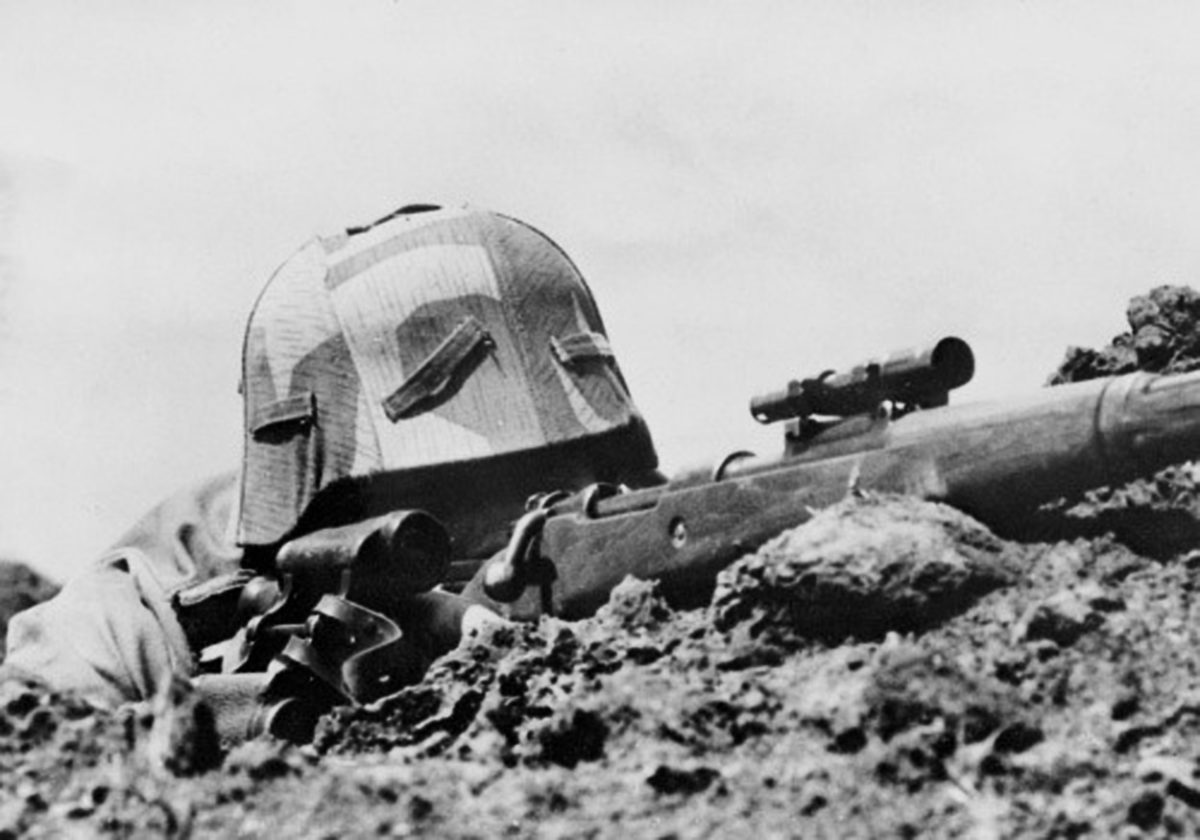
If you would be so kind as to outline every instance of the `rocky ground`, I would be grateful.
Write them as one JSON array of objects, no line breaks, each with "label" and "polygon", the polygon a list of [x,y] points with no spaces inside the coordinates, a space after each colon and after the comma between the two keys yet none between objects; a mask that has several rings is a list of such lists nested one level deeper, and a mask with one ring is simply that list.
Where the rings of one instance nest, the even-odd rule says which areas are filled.
[{"label": "rocky ground", "polygon": [[14,614],[54,595],[58,589],[57,585],[47,580],[20,561],[0,559],[0,662],[3,658],[3,652],[6,641],[8,619]]},{"label": "rocky ground", "polygon": [[[1182,466],[1143,482],[1045,508],[1005,540],[954,509],[909,499],[866,496],[850,498],[725,570],[709,607],[675,612],[646,584],[628,581],[592,620],[503,629],[438,661],[423,682],[367,708],[340,710],[322,720],[314,744],[299,748],[261,740],[215,752],[184,689],[148,708],[101,714],[74,700],[13,683],[0,688],[0,836],[174,836],[725,837],[1112,837],[1200,835],[1200,541],[1196,471]],[[1131,369],[1182,370],[1200,365],[1200,295],[1167,287],[1132,302],[1129,331],[1102,351],[1072,350],[1053,379],[1067,381]]]}]

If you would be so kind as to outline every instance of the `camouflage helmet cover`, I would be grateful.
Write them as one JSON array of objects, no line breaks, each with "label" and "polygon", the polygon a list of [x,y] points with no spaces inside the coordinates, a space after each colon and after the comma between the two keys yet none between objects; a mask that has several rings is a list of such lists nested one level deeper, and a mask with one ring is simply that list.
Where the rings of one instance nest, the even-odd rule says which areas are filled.
[{"label": "camouflage helmet cover", "polygon": [[248,321],[243,354],[245,441],[238,542],[246,546],[274,544],[288,535],[313,499],[335,481],[531,450],[621,430],[629,432],[631,469],[654,469],[656,459],[647,432],[615,363],[594,299],[575,266],[555,244],[533,228],[507,217],[473,209],[447,210],[422,206],[395,213],[368,227],[310,241],[279,268],[261,294]]}]

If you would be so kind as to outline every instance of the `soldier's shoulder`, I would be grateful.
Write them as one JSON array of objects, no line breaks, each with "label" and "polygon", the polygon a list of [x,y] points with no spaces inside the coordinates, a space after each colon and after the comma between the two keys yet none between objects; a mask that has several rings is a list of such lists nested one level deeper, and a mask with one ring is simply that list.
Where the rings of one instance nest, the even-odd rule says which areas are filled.
[{"label": "soldier's shoulder", "polygon": [[141,550],[156,567],[171,566],[182,577],[205,578],[228,571],[240,564],[241,552],[234,540],[234,528],[238,499],[238,475],[236,470],[229,470],[186,485],[152,508],[116,541],[106,554],[110,556],[114,551]]}]

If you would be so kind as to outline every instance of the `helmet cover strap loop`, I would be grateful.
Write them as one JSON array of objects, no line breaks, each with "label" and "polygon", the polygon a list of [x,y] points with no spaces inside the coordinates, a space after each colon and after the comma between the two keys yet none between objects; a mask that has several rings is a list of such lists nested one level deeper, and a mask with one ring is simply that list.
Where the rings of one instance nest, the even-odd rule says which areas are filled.
[{"label": "helmet cover strap loop", "polygon": [[430,410],[451,397],[482,359],[483,355],[495,345],[489,332],[475,317],[467,316],[451,333],[382,404],[388,419],[394,423]]}]

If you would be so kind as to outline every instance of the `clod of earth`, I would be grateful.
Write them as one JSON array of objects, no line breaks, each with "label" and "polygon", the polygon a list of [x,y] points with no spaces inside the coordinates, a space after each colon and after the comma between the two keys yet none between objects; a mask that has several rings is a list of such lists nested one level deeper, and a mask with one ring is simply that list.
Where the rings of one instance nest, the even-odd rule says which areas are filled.
[{"label": "clod of earth", "polygon": [[48,580],[23,563],[13,560],[0,559],[0,662],[3,662],[8,624],[13,615],[53,596],[59,589],[58,585]]},{"label": "clod of earth", "polygon": [[718,628],[727,629],[746,622],[753,636],[789,634],[834,642],[850,637],[862,639],[878,638],[889,631],[909,632],[931,627],[960,612],[987,593],[1016,579],[1011,552],[983,526],[955,509],[910,498],[852,498],[817,514],[809,523],[784,534],[720,573],[713,600]]}]

